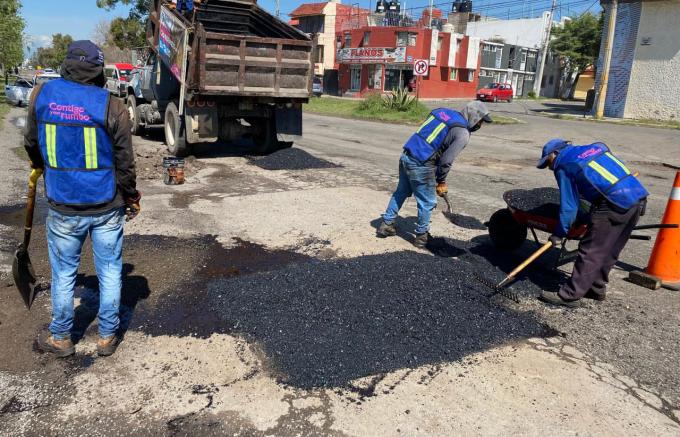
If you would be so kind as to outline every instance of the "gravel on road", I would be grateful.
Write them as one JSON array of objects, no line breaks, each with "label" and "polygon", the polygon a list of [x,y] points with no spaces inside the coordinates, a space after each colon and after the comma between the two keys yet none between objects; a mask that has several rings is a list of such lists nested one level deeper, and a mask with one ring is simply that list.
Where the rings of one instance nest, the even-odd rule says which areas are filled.
[{"label": "gravel on road", "polygon": [[254,156],[250,158],[252,164],[266,170],[301,170],[312,169],[335,168],[340,166],[329,161],[318,158],[301,149],[293,147],[277,151],[268,155],[261,157]]}]

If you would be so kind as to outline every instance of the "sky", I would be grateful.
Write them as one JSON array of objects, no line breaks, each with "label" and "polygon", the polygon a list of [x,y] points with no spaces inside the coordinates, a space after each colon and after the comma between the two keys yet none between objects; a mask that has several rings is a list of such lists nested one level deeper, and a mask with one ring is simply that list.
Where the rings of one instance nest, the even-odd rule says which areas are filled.
[{"label": "sky", "polygon": [[[119,6],[110,12],[96,7],[96,0],[22,0],[22,14],[26,21],[25,31],[32,52],[38,47],[49,45],[51,41],[51,35],[56,33],[69,34],[77,40],[91,38],[95,27],[98,22],[128,15],[129,7]],[[550,7],[551,0],[473,0],[473,11],[488,15],[515,18],[522,16],[538,16]],[[559,0],[555,18],[559,19],[564,15],[574,15],[590,8],[594,12],[599,12],[599,1],[579,0]],[[289,13],[305,0],[280,0],[281,18],[287,21]],[[428,0],[400,0],[407,9],[415,8],[413,14],[418,16],[428,4]],[[373,9],[375,5],[375,0],[365,0],[357,1],[345,0],[344,4],[357,4],[361,7]],[[276,9],[276,0],[260,0],[258,4],[273,14]],[[452,0],[432,0],[435,5],[446,11],[450,9]],[[306,0],[313,2],[322,0]]]},{"label": "sky", "polygon": [[51,35],[58,33],[69,34],[75,39],[91,39],[95,25],[102,20],[110,20],[116,17],[127,16],[129,11],[129,7],[118,7],[112,11],[107,11],[96,6],[96,0],[22,0],[22,6],[21,13],[26,22],[25,34],[32,49],[49,45],[51,41]]}]

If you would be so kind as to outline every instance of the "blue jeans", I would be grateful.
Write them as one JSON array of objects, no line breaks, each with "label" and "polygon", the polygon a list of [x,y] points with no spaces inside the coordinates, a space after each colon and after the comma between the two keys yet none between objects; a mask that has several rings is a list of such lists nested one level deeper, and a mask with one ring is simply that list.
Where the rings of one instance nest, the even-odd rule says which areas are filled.
[{"label": "blue jeans", "polygon": [[397,188],[391,198],[386,211],[383,215],[383,219],[387,224],[391,224],[396,218],[398,213],[407,197],[414,195],[417,203],[418,217],[415,231],[418,235],[429,231],[430,220],[432,212],[437,205],[436,196],[435,166],[432,164],[423,164],[406,154],[402,154],[400,159],[399,168],[399,179]]},{"label": "blue jeans", "polygon": [[89,233],[91,238],[96,271],[98,276],[100,297],[99,301],[98,326],[100,336],[107,337],[115,333],[119,328],[119,311],[122,281],[122,250],[124,219],[124,212],[122,208],[97,215],[83,216],[65,215],[49,208],[46,224],[49,256],[52,270],[51,296],[52,304],[52,319],[49,329],[55,339],[70,339],[74,318],[74,290],[83,244]]}]

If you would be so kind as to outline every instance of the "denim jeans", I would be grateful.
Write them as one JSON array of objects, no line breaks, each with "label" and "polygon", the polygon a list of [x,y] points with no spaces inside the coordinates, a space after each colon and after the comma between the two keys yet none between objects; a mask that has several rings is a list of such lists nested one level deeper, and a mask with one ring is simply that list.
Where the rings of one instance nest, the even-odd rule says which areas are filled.
[{"label": "denim jeans", "polygon": [[391,224],[396,218],[398,213],[407,197],[413,195],[416,199],[418,214],[418,218],[415,231],[418,235],[429,231],[430,220],[432,212],[437,205],[435,188],[436,184],[435,179],[435,168],[434,164],[423,164],[406,154],[402,154],[400,159],[399,168],[399,179],[397,188],[391,198],[386,211],[383,215],[383,219],[387,224]]},{"label": "denim jeans", "polygon": [[52,270],[51,296],[52,304],[52,319],[49,329],[55,339],[63,339],[70,338],[74,320],[74,288],[84,242],[89,233],[91,238],[96,271],[99,282],[99,303],[98,324],[99,334],[105,338],[115,333],[119,328],[119,311],[122,281],[122,250],[124,219],[123,208],[96,215],[79,216],[62,214],[49,208],[46,224],[49,256]]}]

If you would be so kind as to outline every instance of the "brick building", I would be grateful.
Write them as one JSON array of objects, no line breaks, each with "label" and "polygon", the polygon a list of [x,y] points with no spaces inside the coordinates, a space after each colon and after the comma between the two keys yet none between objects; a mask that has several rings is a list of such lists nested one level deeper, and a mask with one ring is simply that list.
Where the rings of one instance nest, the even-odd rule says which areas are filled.
[{"label": "brick building", "polygon": [[478,83],[480,39],[453,33],[418,27],[363,26],[338,32],[336,36],[337,53],[336,62],[338,70],[339,88],[341,94],[364,94],[372,92],[387,92],[396,89],[405,89],[414,90],[416,83],[413,73],[413,63],[419,59],[427,59],[430,63],[430,71],[419,83],[419,96],[426,98],[474,98]]}]

